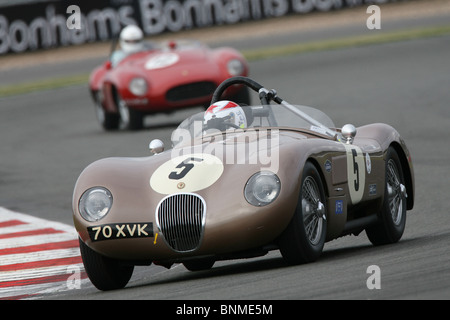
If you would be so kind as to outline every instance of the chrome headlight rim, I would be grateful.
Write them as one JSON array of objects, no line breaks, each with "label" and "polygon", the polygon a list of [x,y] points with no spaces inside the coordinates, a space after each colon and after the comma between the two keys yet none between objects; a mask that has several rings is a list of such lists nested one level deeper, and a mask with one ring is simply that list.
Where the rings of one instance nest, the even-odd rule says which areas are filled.
[{"label": "chrome headlight rim", "polygon": [[227,69],[228,73],[232,76],[238,76],[243,74],[245,69],[244,65],[242,61],[238,59],[232,59],[227,62]]},{"label": "chrome headlight rim", "polygon": [[129,89],[132,94],[136,96],[143,96],[147,94],[148,90],[148,86],[147,82],[144,78],[140,77],[134,77],[129,83]]},{"label": "chrome headlight rim", "polygon": [[255,206],[260,207],[268,205],[274,202],[278,197],[280,193],[281,189],[281,181],[278,176],[274,173],[269,171],[261,171],[252,175],[248,180],[245,186],[244,191],[244,196],[248,203]]},{"label": "chrome headlight rim", "polygon": [[104,218],[109,212],[112,206],[113,202],[113,197],[111,192],[107,188],[99,186],[95,186],[97,187],[92,187],[83,192],[79,200],[78,206],[78,210],[80,214],[83,219],[89,222],[95,222],[100,220]]}]

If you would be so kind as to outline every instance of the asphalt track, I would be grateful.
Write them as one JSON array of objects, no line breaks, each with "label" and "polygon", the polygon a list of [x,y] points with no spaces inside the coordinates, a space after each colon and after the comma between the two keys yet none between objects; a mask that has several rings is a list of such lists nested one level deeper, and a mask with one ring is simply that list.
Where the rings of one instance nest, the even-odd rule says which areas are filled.
[{"label": "asphalt track", "polygon": [[[447,176],[450,171],[449,125],[450,121],[450,63],[450,35],[375,45],[307,53],[251,62],[251,76],[267,87],[276,89],[281,97],[291,102],[318,107],[329,115],[339,127],[350,122],[357,126],[381,121],[394,126],[403,136],[411,151],[415,168],[416,188],[415,208],[408,215],[405,234],[398,244],[373,248],[364,234],[342,238],[326,244],[323,255],[318,262],[299,266],[286,266],[277,250],[264,257],[254,259],[219,262],[209,271],[191,273],[179,265],[169,270],[154,266],[137,268],[126,289],[112,292],[100,292],[87,282],[79,289],[46,296],[45,299],[192,299],[197,300],[222,299],[450,299],[450,223]],[[98,127],[86,86],[82,85],[9,97],[0,98],[0,137],[1,141],[0,174],[0,206],[46,219],[71,224],[71,197],[74,184],[80,171],[95,159],[111,156],[148,156],[148,142],[153,138],[160,138],[168,144],[171,131],[191,110],[149,119],[146,129],[139,132],[104,132]],[[369,289],[367,283],[369,276],[368,267],[377,265],[381,272],[381,289]]]}]

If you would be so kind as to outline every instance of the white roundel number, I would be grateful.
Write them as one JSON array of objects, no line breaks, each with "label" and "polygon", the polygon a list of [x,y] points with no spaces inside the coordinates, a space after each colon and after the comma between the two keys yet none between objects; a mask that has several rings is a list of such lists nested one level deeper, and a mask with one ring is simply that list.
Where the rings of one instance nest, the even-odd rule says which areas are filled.
[{"label": "white roundel number", "polygon": [[163,68],[168,67],[178,62],[179,58],[178,54],[170,52],[166,53],[161,53],[153,56],[146,62],[145,67],[148,70],[160,69]]},{"label": "white roundel number", "polygon": [[348,186],[351,200],[352,204],[356,204],[361,201],[364,193],[365,181],[365,160],[362,151],[358,146],[350,145],[345,145],[347,157],[347,172]]},{"label": "white roundel number", "polygon": [[195,192],[206,188],[210,186],[218,180],[224,171],[224,166],[222,162],[218,157],[208,154],[199,154],[190,154],[176,157],[164,163],[154,171],[150,179],[150,186],[157,192],[163,194],[171,194],[179,192]]}]

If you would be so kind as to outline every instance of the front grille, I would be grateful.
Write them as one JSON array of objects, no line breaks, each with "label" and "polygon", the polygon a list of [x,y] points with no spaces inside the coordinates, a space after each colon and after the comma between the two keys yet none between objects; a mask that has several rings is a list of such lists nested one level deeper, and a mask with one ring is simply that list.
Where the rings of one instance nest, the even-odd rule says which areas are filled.
[{"label": "front grille", "polygon": [[169,101],[174,102],[192,99],[197,98],[207,97],[213,94],[215,89],[216,89],[216,85],[212,82],[205,81],[203,82],[199,82],[182,85],[173,88],[168,91],[165,98]]},{"label": "front grille", "polygon": [[169,196],[163,199],[158,206],[157,211],[157,224],[168,245],[174,250],[180,252],[186,252],[195,250],[200,244],[202,238],[205,215],[205,202],[200,196],[193,194],[182,193]]}]

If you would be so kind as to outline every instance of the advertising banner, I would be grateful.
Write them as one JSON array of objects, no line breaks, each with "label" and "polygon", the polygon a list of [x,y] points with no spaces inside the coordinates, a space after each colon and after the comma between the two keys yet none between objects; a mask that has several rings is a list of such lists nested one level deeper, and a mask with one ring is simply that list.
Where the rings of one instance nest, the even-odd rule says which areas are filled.
[{"label": "advertising banner", "polygon": [[279,17],[291,14],[304,14],[314,11],[330,11],[352,6],[384,3],[390,0],[98,0],[94,1],[72,0],[14,1],[0,7],[0,55],[10,53],[18,53],[26,51],[87,43],[107,40],[117,36],[121,29],[128,24],[134,24],[139,25],[147,36],[170,32],[228,24],[234,24],[251,20],[259,20],[274,17]]}]

